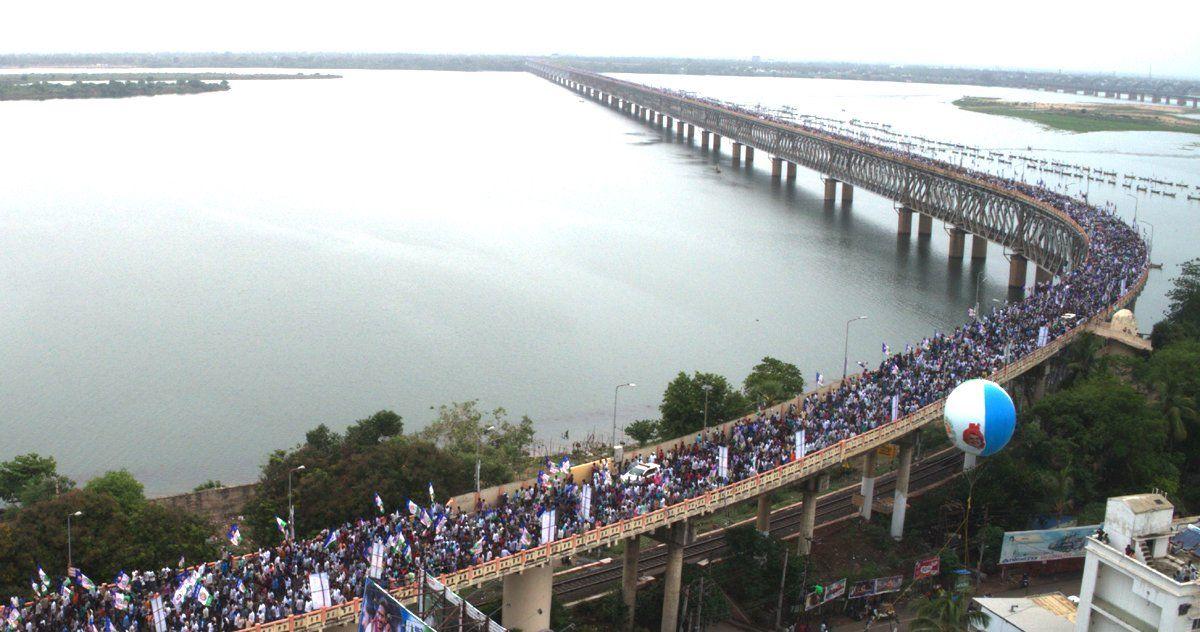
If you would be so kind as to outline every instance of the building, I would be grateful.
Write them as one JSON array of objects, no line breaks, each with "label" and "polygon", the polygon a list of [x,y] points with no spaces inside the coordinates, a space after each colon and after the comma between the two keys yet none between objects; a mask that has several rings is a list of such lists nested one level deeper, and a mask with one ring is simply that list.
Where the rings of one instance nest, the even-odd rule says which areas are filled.
[{"label": "building", "polygon": [[1061,593],[1056,592],[1026,597],[981,597],[973,599],[988,616],[988,623],[984,626],[971,628],[977,632],[1073,632],[1075,628],[1076,606]]},{"label": "building", "polygon": [[1102,531],[1088,538],[1075,627],[1077,632],[1099,631],[1172,632],[1200,629],[1200,586],[1195,579],[1197,560],[1190,549],[1172,546],[1171,539],[1178,530],[1174,520],[1174,506],[1160,494],[1152,493],[1109,498]]}]

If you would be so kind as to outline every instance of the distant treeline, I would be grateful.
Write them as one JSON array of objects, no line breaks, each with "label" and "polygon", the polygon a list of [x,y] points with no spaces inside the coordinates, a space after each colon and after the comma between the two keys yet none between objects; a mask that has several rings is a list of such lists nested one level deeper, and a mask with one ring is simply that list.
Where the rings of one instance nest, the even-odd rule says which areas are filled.
[{"label": "distant treeline", "polygon": [[191,94],[229,90],[229,82],[205,82],[197,80],[178,80],[173,82],[159,81],[116,81],[59,83],[40,81],[29,83],[21,83],[0,81],[0,101],[22,100],[112,98],[174,94]]}]

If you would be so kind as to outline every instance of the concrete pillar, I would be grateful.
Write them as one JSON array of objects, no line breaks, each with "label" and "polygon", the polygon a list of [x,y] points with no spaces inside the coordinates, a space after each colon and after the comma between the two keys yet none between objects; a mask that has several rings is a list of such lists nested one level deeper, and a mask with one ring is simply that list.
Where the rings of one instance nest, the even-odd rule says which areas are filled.
[{"label": "concrete pillar", "polygon": [[777,181],[780,179],[782,171],[782,159],[774,156],[771,160],[772,164],[771,175],[773,180]]},{"label": "concrete pillar", "polygon": [[819,487],[819,481],[816,477],[805,482],[803,491],[801,521],[799,526],[798,545],[798,553],[802,555],[810,555],[815,525],[817,498]]},{"label": "concrete pillar", "polygon": [[900,443],[897,467],[890,533],[893,538],[898,541],[902,538],[903,531],[913,455],[915,446],[913,440],[905,440]]},{"label": "concrete pillar", "polygon": [[742,145],[734,141],[732,149],[732,158],[734,163],[739,163],[741,160],[741,155]]},{"label": "concrete pillar", "polygon": [[657,127],[661,127],[660,114],[656,112],[653,112],[651,117],[651,121],[653,125]]},{"label": "concrete pillar", "polygon": [[691,124],[686,124],[686,137],[689,141],[693,140],[694,136],[694,126]]},{"label": "concrete pillar", "polygon": [[676,131],[677,135],[682,136],[684,133],[684,128],[685,124],[681,121],[676,121],[675,126],[676,124]]},{"label": "concrete pillar", "polygon": [[687,525],[685,521],[681,521],[667,527],[668,534],[666,568],[664,575],[664,595],[661,622],[661,632],[677,632],[679,607],[680,587]]},{"label": "concrete pillar", "polygon": [[625,540],[625,547],[623,557],[622,590],[622,599],[627,608],[626,617],[627,628],[632,629],[635,610],[638,574],[638,559],[640,551],[640,544],[638,535]]},{"label": "concrete pillar", "polygon": [[970,453],[965,453],[964,460],[963,471],[968,471],[972,469],[976,466],[977,462],[977,455]]},{"label": "concrete pillar", "polygon": [[745,150],[745,161],[747,165],[753,164],[754,154],[754,148],[746,145]]},{"label": "concrete pillar", "polygon": [[769,534],[770,530],[771,506],[771,492],[766,492],[759,495],[757,499],[756,529],[762,533]]},{"label": "concrete pillar", "polygon": [[860,485],[860,493],[863,497],[862,507],[860,509],[860,515],[866,520],[870,520],[872,512],[872,508],[874,496],[874,488],[876,479],[875,472],[877,455],[875,451],[871,451],[863,456],[862,465],[862,477]]},{"label": "concrete pillar", "polygon": [[796,163],[790,162],[786,162],[786,179],[790,182],[796,181],[796,176],[797,168]]},{"label": "concrete pillar", "polygon": [[905,236],[911,235],[913,210],[902,206],[897,211],[898,220],[897,229],[897,234]]},{"label": "concrete pillar", "polygon": [[972,259],[977,260],[981,260],[986,259],[987,249],[987,239],[979,235],[973,235],[971,255]]},{"label": "concrete pillar", "polygon": [[1054,273],[1039,266],[1035,266],[1035,281],[1037,285],[1042,285],[1051,283],[1054,277]]},{"label": "concrete pillar", "polygon": [[706,150],[709,148],[709,144],[710,132],[704,129],[701,133],[701,148]]},{"label": "concrete pillar", "polygon": [[843,204],[848,204],[852,202],[854,189],[853,185],[843,182],[842,185],[842,200]]},{"label": "concrete pillar", "polygon": [[714,152],[719,152],[722,138],[719,134],[713,133],[712,136],[712,148]]},{"label": "concrete pillar", "polygon": [[1009,288],[1024,288],[1026,282],[1027,272],[1027,260],[1021,253],[1013,253],[1010,258],[1010,267],[1008,285]]},{"label": "concrete pillar", "polygon": [[931,235],[932,225],[932,216],[921,213],[918,218],[918,237],[928,237]]},{"label": "concrete pillar", "polygon": [[673,124],[673,118],[669,116],[667,116],[665,120],[665,126],[669,131],[672,126]]},{"label": "concrete pillar", "polygon": [[502,616],[504,626],[508,628],[520,628],[526,630],[541,630],[549,628],[553,581],[553,566],[549,564],[544,566],[505,576],[503,582],[503,593]]},{"label": "concrete pillar", "polygon": [[824,200],[828,202],[834,201],[836,197],[836,189],[837,181],[831,178],[824,178]]},{"label": "concrete pillar", "polygon": [[965,238],[966,232],[958,227],[952,227],[949,231],[949,257],[952,259],[962,259],[964,255]]}]

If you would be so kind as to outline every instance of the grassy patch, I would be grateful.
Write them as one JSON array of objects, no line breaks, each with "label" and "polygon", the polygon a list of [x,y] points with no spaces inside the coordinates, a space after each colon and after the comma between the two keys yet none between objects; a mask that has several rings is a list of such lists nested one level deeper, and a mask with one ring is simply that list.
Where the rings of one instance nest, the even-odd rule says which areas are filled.
[{"label": "grassy patch", "polygon": [[1200,121],[1179,116],[1160,110],[1128,105],[1090,104],[1043,104],[1010,102],[992,98],[965,97],[952,102],[960,108],[970,111],[1030,120],[1051,128],[1081,133],[1099,131],[1160,131],[1194,133],[1200,134]]}]

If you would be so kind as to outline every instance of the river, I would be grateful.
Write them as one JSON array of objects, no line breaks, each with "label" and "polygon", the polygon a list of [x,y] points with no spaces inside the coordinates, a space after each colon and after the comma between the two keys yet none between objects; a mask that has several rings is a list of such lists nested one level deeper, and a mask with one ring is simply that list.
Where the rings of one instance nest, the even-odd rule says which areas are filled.
[{"label": "river", "polygon": [[[126,466],[155,494],[185,491],[210,477],[229,483],[253,480],[270,450],[294,446],[319,422],[338,429],[381,408],[396,410],[410,432],[427,424],[440,404],[469,399],[530,417],[548,442],[610,432],[615,384],[633,381],[639,387],[620,391],[619,422],[654,416],[663,389],[679,370],[719,372],[737,384],[760,358],[768,354],[800,365],[810,383],[816,371],[840,377],[845,320],[867,314],[851,328],[849,361],[877,362],[883,341],[895,349],[962,322],[971,304],[1005,298],[1007,263],[994,245],[985,264],[947,265],[947,238],[937,225],[929,242],[897,241],[892,202],[859,190],[850,207],[824,205],[818,174],[801,169],[795,187],[771,186],[766,155],[750,170],[730,166],[728,141],[717,161],[691,146],[528,74],[346,71],[340,80],[235,82],[231,92],[129,99],[0,103],[5,193],[0,203],[0,461],[30,450],[57,457],[61,471],[79,480]],[[959,111],[949,102],[963,95],[1049,97],[1004,89],[795,79],[642,76],[640,80],[751,104],[789,104],[801,112],[890,123],[905,132],[989,147],[1032,148],[1070,161],[1199,184],[1196,136],[1160,133],[1065,134],[1024,122]],[[1166,267],[1153,275],[1136,311],[1145,331],[1160,317],[1174,265],[1194,254],[1200,203],[1144,196],[1138,213],[1157,227],[1152,259]],[[1101,192],[1093,183],[1090,193],[1133,208],[1120,187]]]}]

